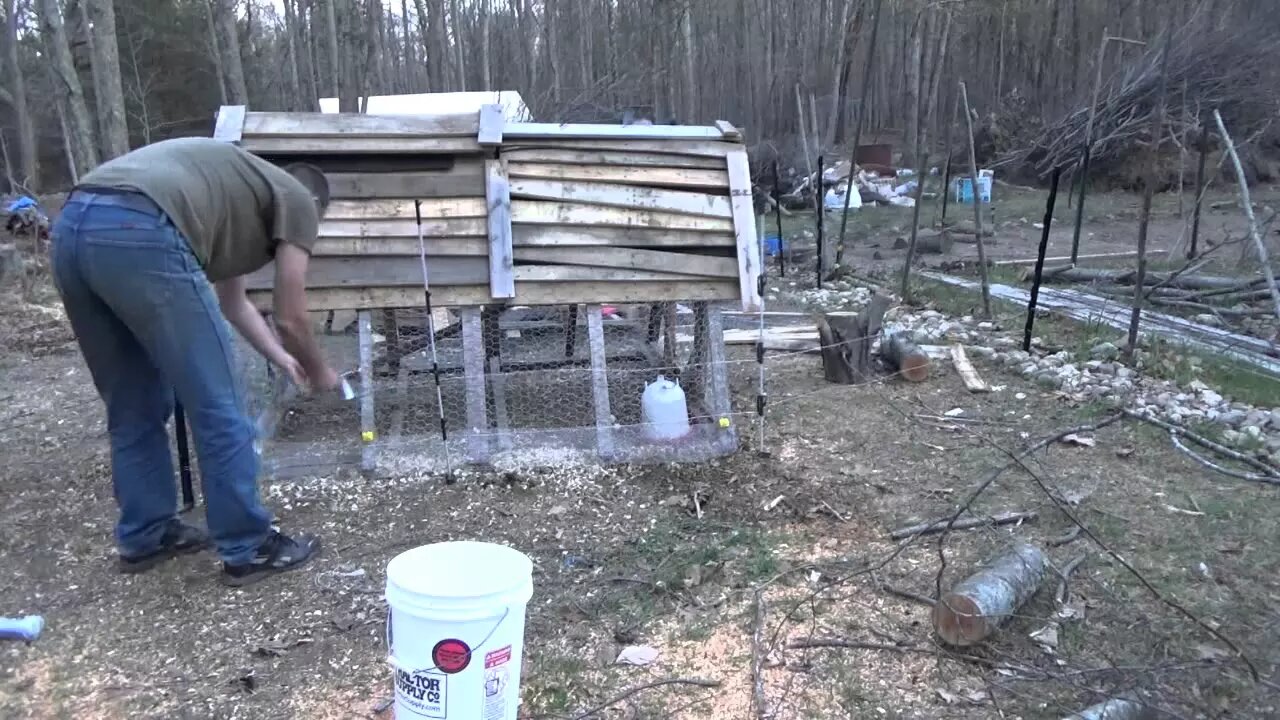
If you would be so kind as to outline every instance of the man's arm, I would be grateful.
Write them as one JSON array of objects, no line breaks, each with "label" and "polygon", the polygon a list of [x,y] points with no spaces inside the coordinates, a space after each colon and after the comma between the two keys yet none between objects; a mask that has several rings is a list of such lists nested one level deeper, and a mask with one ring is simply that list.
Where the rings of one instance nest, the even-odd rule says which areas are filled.
[{"label": "man's arm", "polygon": [[285,367],[292,358],[282,345],[276,335],[247,297],[245,278],[241,276],[214,283],[222,312],[230,324],[267,360],[278,367]]},{"label": "man's arm", "polygon": [[316,341],[308,314],[305,287],[306,274],[309,256],[306,250],[287,242],[280,242],[275,253],[274,309],[274,322],[287,351],[300,362],[314,389],[323,391],[336,388],[340,381],[338,375],[327,364]]}]

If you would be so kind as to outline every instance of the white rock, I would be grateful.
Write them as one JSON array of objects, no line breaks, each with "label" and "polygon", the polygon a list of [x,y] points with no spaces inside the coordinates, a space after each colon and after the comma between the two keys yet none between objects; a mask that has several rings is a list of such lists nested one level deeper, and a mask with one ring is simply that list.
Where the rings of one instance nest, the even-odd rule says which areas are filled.
[{"label": "white rock", "polygon": [[1200,396],[1201,401],[1211,406],[1216,406],[1221,404],[1223,400],[1222,396],[1216,392],[1207,389],[1201,391]]},{"label": "white rock", "polygon": [[994,323],[987,321],[978,323],[977,328],[982,331],[991,331],[995,329]]},{"label": "white rock", "polygon": [[1225,444],[1230,446],[1239,444],[1239,442],[1242,436],[1240,432],[1228,429],[1222,432],[1222,439]]},{"label": "white rock", "polygon": [[1260,439],[1262,435],[1262,430],[1257,426],[1249,425],[1242,428],[1242,434],[1254,441],[1256,441]]}]

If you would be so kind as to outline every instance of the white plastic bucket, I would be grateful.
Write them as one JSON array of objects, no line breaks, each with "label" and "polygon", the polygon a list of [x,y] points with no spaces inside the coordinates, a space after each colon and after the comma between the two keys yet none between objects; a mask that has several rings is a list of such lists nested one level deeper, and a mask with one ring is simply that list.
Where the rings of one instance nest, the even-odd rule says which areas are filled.
[{"label": "white plastic bucket", "polygon": [[393,674],[396,720],[517,720],[526,604],[532,596],[532,563],[526,555],[503,545],[469,541],[435,543],[411,549],[393,558],[387,565],[388,645]]}]

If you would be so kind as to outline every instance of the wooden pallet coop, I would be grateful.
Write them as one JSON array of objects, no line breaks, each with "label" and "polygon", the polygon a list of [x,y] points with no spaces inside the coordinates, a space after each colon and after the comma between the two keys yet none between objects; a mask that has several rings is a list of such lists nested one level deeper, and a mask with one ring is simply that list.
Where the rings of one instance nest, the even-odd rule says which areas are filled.
[{"label": "wooden pallet coop", "polygon": [[[324,343],[336,366],[357,371],[358,401],[293,397],[266,369],[246,360],[246,383],[270,463],[278,471],[349,460],[369,470],[401,471],[541,457],[556,465],[556,450],[607,462],[696,459],[732,452],[738,446],[727,376],[721,309],[759,310],[760,259],[747,157],[740,133],[727,122],[708,127],[580,125],[507,122],[498,105],[459,115],[387,115],[249,112],[241,105],[221,108],[213,135],[280,165],[301,161],[318,166],[329,179],[333,200],[321,225],[307,280],[311,309],[330,312]],[[639,404],[644,387],[659,375],[677,378],[686,392],[692,431],[676,441],[653,441]],[[273,267],[250,276],[250,299],[269,312]]]}]

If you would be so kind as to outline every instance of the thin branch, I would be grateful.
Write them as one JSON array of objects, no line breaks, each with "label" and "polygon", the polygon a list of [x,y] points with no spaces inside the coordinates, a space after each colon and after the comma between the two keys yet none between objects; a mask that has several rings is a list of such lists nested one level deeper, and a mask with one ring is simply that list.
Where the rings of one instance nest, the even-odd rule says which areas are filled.
[{"label": "thin branch", "polygon": [[1193,460],[1206,467],[1226,476],[1253,482],[1258,482],[1266,484],[1280,485],[1280,478],[1264,476],[1232,470],[1216,464],[1187,447],[1179,438],[1179,433],[1170,430],[1169,435],[1174,446]]},{"label": "thin branch", "polygon": [[1253,242],[1271,293],[1276,315],[1280,320],[1280,288],[1277,288],[1275,277],[1272,271],[1266,246],[1259,235],[1258,224],[1252,205],[1247,179],[1232,139],[1225,125],[1219,110],[1215,108],[1213,115],[1227,151],[1236,172],[1241,200],[1249,225],[1250,236]]},{"label": "thin branch", "polygon": [[573,716],[573,720],[581,720],[597,715],[603,711],[643,691],[660,687],[679,685],[693,686],[705,688],[719,688],[722,682],[716,680],[709,680],[697,678],[670,678],[644,684],[630,688],[600,705]]}]

